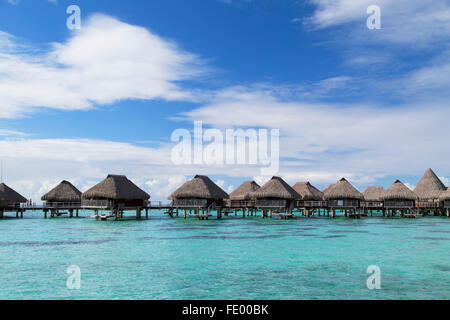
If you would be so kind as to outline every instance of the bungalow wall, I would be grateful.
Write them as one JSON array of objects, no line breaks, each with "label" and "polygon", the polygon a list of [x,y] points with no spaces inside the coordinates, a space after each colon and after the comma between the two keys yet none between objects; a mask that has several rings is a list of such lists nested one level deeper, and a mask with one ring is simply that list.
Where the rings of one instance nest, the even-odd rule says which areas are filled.
[{"label": "bungalow wall", "polygon": [[177,198],[172,201],[172,207],[181,208],[207,208],[212,205],[214,205],[218,207],[223,207],[225,206],[225,202],[221,199],[213,200],[215,199],[211,199],[189,198]]},{"label": "bungalow wall", "polygon": [[282,199],[272,198],[265,198],[261,199],[256,199],[255,206],[259,208],[290,208],[290,207],[295,205],[295,200]]},{"label": "bungalow wall", "polygon": [[354,199],[332,199],[328,200],[328,206],[334,208],[356,208],[360,206],[360,200]]},{"label": "bungalow wall", "polygon": [[450,200],[445,200],[444,203],[444,208],[450,208]]}]

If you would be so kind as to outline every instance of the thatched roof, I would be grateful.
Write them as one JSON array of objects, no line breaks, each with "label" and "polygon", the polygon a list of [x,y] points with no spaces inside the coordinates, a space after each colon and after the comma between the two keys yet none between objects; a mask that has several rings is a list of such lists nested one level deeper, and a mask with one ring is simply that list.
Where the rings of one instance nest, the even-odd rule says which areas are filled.
[{"label": "thatched roof", "polygon": [[445,191],[443,191],[440,195],[439,200],[443,201],[450,200],[450,187]]},{"label": "thatched roof", "polygon": [[324,194],[330,190],[335,184],[330,184],[328,187],[323,190],[322,191],[323,195]]},{"label": "thatched roof", "polygon": [[28,200],[4,183],[0,183],[0,200],[8,201],[18,203],[23,203],[27,201]]},{"label": "thatched roof", "polygon": [[196,175],[193,179],[184,183],[183,185],[170,195],[168,199],[171,200],[183,198],[189,198],[210,199],[215,200],[224,199],[228,199],[229,195],[212,181],[209,177],[200,175]]},{"label": "thatched roof", "polygon": [[325,193],[324,191],[324,197],[326,200],[333,199],[357,199],[361,200],[363,199],[363,195],[352,185],[344,178],[343,178],[335,184],[330,187]]},{"label": "thatched roof", "polygon": [[287,184],[284,180],[279,177],[274,177],[270,180],[262,187],[251,195],[258,199],[265,198],[289,199],[300,199],[301,197],[294,189]]},{"label": "thatched roof", "polygon": [[397,180],[388,189],[384,191],[382,196],[381,199],[384,200],[415,200],[417,199],[417,195],[406,186],[399,180]]},{"label": "thatched roof", "polygon": [[76,202],[81,201],[81,192],[74,186],[69,182],[64,180],[57,186],[51,190],[43,196],[42,196],[41,200],[45,201],[60,202]]},{"label": "thatched roof", "polygon": [[363,192],[364,200],[367,201],[381,201],[381,197],[384,191],[384,188],[381,186],[370,186],[366,188],[367,189]]},{"label": "thatched roof", "polygon": [[441,193],[446,190],[446,187],[433,171],[432,169],[428,169],[420,180],[416,186],[414,190],[415,194],[419,197],[420,200],[433,200],[438,199]]},{"label": "thatched roof", "polygon": [[240,185],[237,189],[232,192],[229,196],[231,200],[248,200],[252,199],[252,198],[251,194],[259,189],[260,189],[260,187],[256,182],[252,181],[246,181]]},{"label": "thatched roof", "polygon": [[313,201],[318,201],[323,200],[323,193],[308,182],[297,182],[293,187],[294,190],[301,196],[300,200]]},{"label": "thatched roof", "polygon": [[121,175],[108,175],[106,179],[101,182],[82,194],[83,199],[102,199],[125,200],[148,200],[151,196],[137,186],[125,176]]}]

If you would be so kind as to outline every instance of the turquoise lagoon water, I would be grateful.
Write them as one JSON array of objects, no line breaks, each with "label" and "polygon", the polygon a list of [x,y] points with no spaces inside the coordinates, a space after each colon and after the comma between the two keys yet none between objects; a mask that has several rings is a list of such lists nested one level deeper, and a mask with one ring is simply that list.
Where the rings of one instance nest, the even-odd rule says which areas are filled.
[{"label": "turquoise lagoon water", "polygon": [[[417,219],[389,219],[378,217],[359,219],[298,218],[291,220],[228,217],[221,220],[200,221],[196,219],[169,218],[153,211],[149,220],[135,221],[131,220],[102,222],[87,218],[92,213],[86,212],[84,217],[70,219],[66,218],[42,219],[42,214],[27,213],[25,219],[0,219],[0,299],[448,299],[450,294],[450,218],[428,217]],[[67,268],[75,264],[81,268],[81,290],[69,290],[66,285]],[[369,290],[366,285],[368,265],[378,265],[381,270],[381,290]]]}]

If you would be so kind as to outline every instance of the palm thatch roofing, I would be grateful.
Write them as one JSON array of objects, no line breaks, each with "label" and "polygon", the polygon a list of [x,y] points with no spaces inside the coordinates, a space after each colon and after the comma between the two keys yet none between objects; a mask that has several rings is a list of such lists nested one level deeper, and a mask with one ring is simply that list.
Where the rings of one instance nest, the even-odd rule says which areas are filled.
[{"label": "palm thatch roofing", "polygon": [[352,185],[344,178],[343,178],[335,184],[330,187],[325,193],[324,191],[324,197],[326,200],[333,199],[354,199],[363,200],[363,195]]},{"label": "palm thatch roofing", "polygon": [[261,188],[260,187],[256,182],[252,181],[246,181],[240,185],[237,189],[232,192],[229,196],[231,200],[249,200],[254,198],[250,195],[254,192]]},{"label": "palm thatch roofing", "polygon": [[425,173],[418,183],[414,189],[415,194],[419,197],[419,200],[423,200],[425,201],[438,199],[442,192],[446,191],[446,187],[433,171],[430,167]]},{"label": "palm thatch roofing", "polygon": [[439,200],[444,201],[450,200],[450,187],[445,190],[447,191],[443,191],[440,195]]},{"label": "palm thatch roofing", "polygon": [[384,191],[382,196],[381,199],[384,200],[417,200],[417,195],[399,180],[396,180],[388,189]]},{"label": "palm thatch roofing", "polygon": [[171,200],[186,198],[193,198],[213,200],[225,199],[229,199],[229,195],[212,181],[209,177],[201,175],[196,175],[193,179],[186,182],[179,188],[170,195],[168,199]]},{"label": "palm thatch roofing", "polygon": [[293,187],[294,190],[301,196],[300,200],[311,201],[318,201],[323,200],[323,193],[315,187],[308,182],[297,182]]},{"label": "palm thatch roofing", "polygon": [[0,183],[0,200],[18,203],[24,203],[28,200],[11,188],[4,183]]},{"label": "palm thatch roofing", "polygon": [[251,195],[258,199],[265,198],[288,199],[300,199],[301,197],[297,192],[282,179],[275,176],[265,184],[258,190]]},{"label": "palm thatch roofing", "polygon": [[328,187],[323,190],[322,191],[323,195],[324,194],[329,190],[336,184],[330,184]]},{"label": "palm thatch roofing", "polygon": [[124,175],[108,175],[106,179],[99,183],[82,194],[82,199],[101,199],[124,200],[148,200],[151,196],[137,186]]},{"label": "palm thatch roofing", "polygon": [[364,199],[366,201],[381,201],[381,197],[384,191],[384,188],[381,186],[368,186],[363,193]]},{"label": "palm thatch roofing", "polygon": [[45,201],[56,202],[77,202],[81,201],[81,192],[74,186],[69,182],[64,180],[57,186],[51,190],[43,196],[42,196],[41,200]]}]

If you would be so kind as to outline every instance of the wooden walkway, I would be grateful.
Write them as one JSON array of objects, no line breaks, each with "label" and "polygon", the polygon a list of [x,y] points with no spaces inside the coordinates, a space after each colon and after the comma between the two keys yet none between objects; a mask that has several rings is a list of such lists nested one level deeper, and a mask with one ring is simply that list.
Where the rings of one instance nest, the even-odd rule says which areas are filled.
[{"label": "wooden walkway", "polygon": [[[115,208],[77,206],[63,206],[56,208],[41,206],[29,206],[10,208],[0,208],[0,219],[4,217],[6,213],[15,213],[16,218],[23,218],[25,212],[38,211],[43,213],[45,219],[49,213],[51,217],[58,217],[62,216],[79,217],[79,211],[92,211],[96,214],[90,217],[100,220],[107,220],[113,218],[117,220],[124,217],[124,211],[136,211],[136,219],[140,221],[142,211],[146,212],[144,217],[148,220],[149,214],[152,210],[162,210],[164,214],[172,218],[181,216],[185,219],[189,217],[196,218],[202,220],[207,220],[212,217],[221,220],[223,216],[227,217],[232,216],[245,218],[252,217],[290,219],[300,217],[326,217],[333,218],[337,217],[337,213],[344,217],[352,218],[373,217],[375,212],[375,217],[392,217],[413,218],[424,217],[429,215],[450,217],[450,210],[446,208],[439,208],[440,210],[434,210],[433,214],[427,214],[427,210],[416,208],[412,209],[407,212],[400,212],[399,209],[389,209],[379,208],[375,210],[369,211],[359,208],[352,210],[333,208],[296,208],[289,211],[277,210],[267,210],[263,208],[249,210],[249,208],[223,207],[219,212],[215,209],[208,209],[193,211],[173,207],[169,204],[159,204],[136,208],[126,208],[119,210]],[[105,214],[99,214],[105,211],[109,212]]]}]

